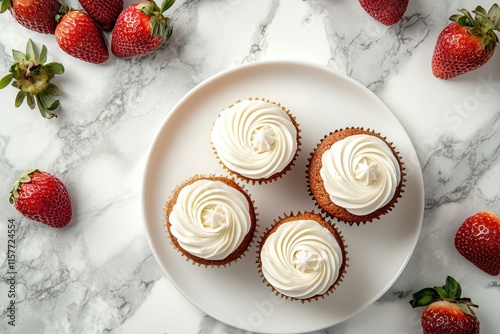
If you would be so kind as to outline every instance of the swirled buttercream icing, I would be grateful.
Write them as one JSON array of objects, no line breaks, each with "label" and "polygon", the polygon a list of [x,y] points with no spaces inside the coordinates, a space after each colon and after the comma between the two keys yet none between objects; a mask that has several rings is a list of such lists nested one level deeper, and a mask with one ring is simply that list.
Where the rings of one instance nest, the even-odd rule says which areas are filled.
[{"label": "swirled buttercream icing", "polygon": [[257,99],[241,101],[222,111],[214,123],[211,135],[211,141],[221,162],[230,170],[246,178],[253,179],[264,179],[269,178],[285,169],[295,157],[298,145],[298,131],[289,114],[276,104]]},{"label": "swirled buttercream icing", "polygon": [[400,166],[390,147],[381,139],[373,135],[361,134],[355,134],[334,143],[322,156],[322,166],[320,173],[325,189],[329,195],[332,202],[344,208],[349,212],[358,216],[367,215],[388,204],[392,199],[401,180]]},{"label": "swirled buttercream icing", "polygon": [[332,287],[339,277],[343,259],[341,247],[330,230],[320,225],[317,221],[306,219],[300,219],[280,224],[276,230],[267,236],[261,248],[260,256],[262,273],[268,283],[283,295],[298,299],[306,299],[325,294]]},{"label": "swirled buttercream icing", "polygon": [[168,218],[170,225],[170,233],[174,236],[181,247],[192,255],[208,260],[220,260],[224,259],[237,249],[251,228],[251,220],[247,198],[238,190],[222,182],[206,179],[201,179],[183,187],[179,193],[175,204]]}]

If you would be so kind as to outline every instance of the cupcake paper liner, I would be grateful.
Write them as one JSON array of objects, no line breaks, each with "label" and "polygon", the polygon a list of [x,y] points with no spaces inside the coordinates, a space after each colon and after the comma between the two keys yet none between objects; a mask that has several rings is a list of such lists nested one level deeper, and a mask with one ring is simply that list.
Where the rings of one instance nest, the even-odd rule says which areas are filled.
[{"label": "cupcake paper liner", "polygon": [[[168,234],[171,244],[181,255],[185,257],[187,261],[195,265],[206,267],[224,267],[229,266],[245,256],[254,240],[254,236],[258,226],[258,216],[257,209],[249,193],[244,186],[239,184],[232,178],[224,176],[211,174],[210,175],[196,174],[190,178],[185,180],[174,189],[171,196],[167,201],[164,207],[164,217],[165,221],[164,225]],[[221,181],[229,186],[234,188],[242,193],[245,197],[249,205],[249,210],[251,221],[251,227],[249,231],[245,236],[240,246],[225,258],[220,260],[216,260],[204,259],[194,255],[183,249],[177,240],[172,234],[170,230],[171,225],[168,218],[173,209],[180,191],[186,186],[200,180],[205,180]]]},{"label": "cupcake paper liner", "polygon": [[[366,130],[362,127],[352,127],[335,130],[324,136],[311,153],[306,169],[307,184],[309,195],[313,200],[322,213],[330,217],[351,225],[358,225],[369,223],[376,219],[378,219],[392,211],[404,192],[406,180],[405,167],[399,152],[395,148],[393,143],[389,141],[379,133],[367,128]],[[333,135],[340,135],[340,137],[324,148],[324,151],[330,148],[335,142],[355,134],[365,134],[372,135],[384,141],[389,147],[399,163],[401,175],[401,180],[397,188],[393,197],[389,203],[382,207],[367,215],[359,216],[348,212],[345,208],[338,206],[331,202],[328,194],[324,188],[322,181],[317,181],[317,185],[321,188],[314,191],[311,186],[311,175],[310,173],[312,161],[317,150],[321,148],[324,141]],[[319,175],[319,170],[322,165],[318,162],[317,174]],[[343,132],[349,132],[344,134]]]},{"label": "cupcake paper liner", "polygon": [[[301,149],[301,132],[300,125],[297,121],[295,116],[284,106],[281,103],[272,101],[268,99],[256,97],[254,98],[250,98],[246,99],[251,101],[258,100],[273,104],[281,108],[289,116],[297,131],[297,149],[294,156],[288,165],[283,169],[277,172],[271,176],[267,178],[261,178],[255,179],[247,177],[231,169],[224,164],[221,160],[212,142],[212,151],[214,152],[215,156],[222,168],[230,174],[247,183],[256,184],[266,184],[277,180],[283,177],[287,172],[291,170],[294,165],[297,158]],[[230,108],[236,104],[243,101],[242,100],[238,100],[233,104],[230,105],[226,108]]]},{"label": "cupcake paper liner", "polygon": [[[347,249],[347,245],[343,236],[336,226],[320,214],[313,211],[304,211],[303,213],[299,211],[295,214],[292,212],[276,219],[273,224],[264,231],[258,244],[258,247],[256,261],[258,272],[264,284],[270,288],[275,294],[275,295],[290,301],[300,301],[301,303],[312,302],[322,299],[332,294],[343,281],[346,275],[349,265],[349,261]],[[273,285],[268,282],[263,273],[261,260],[260,256],[262,248],[267,238],[283,223],[293,223],[294,220],[298,220],[300,219],[310,219],[315,221],[330,231],[339,244],[342,251],[342,259],[343,261],[339,271],[339,275],[335,282],[333,283],[325,293],[308,298],[298,298],[289,296],[277,290]]]}]

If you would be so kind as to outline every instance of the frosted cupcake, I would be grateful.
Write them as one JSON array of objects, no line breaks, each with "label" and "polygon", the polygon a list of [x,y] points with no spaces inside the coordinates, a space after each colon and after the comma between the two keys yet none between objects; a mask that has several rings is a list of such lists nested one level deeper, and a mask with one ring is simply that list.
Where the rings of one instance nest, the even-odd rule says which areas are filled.
[{"label": "frosted cupcake", "polygon": [[404,182],[404,170],[402,161],[392,144],[379,134],[362,128],[347,128],[330,133],[320,142],[310,158],[307,175],[310,192],[318,205],[325,213],[349,224],[370,222],[389,212],[397,202],[403,192]]},{"label": "frosted cupcake", "polygon": [[222,111],[214,122],[211,134],[211,141],[216,155],[223,167],[242,180],[249,182],[267,183],[280,177],[290,170],[298,153],[300,145],[300,132],[298,124],[290,111],[278,103],[256,98],[240,101]]},{"label": "frosted cupcake", "polygon": [[172,197],[165,206],[166,227],[173,245],[185,256],[194,263],[206,266],[224,266],[242,257],[252,241],[256,227],[257,220],[254,205],[248,193],[234,181],[225,177],[196,175],[183,183],[174,190]]},{"label": "frosted cupcake", "polygon": [[346,246],[342,237],[335,227],[323,219],[322,215],[312,212],[292,214],[283,218],[279,218],[270,229],[266,232],[261,241],[257,262],[259,266],[259,270],[264,280],[269,286],[283,297],[291,300],[311,301],[323,298],[335,290],[343,279],[346,272],[347,260]]}]

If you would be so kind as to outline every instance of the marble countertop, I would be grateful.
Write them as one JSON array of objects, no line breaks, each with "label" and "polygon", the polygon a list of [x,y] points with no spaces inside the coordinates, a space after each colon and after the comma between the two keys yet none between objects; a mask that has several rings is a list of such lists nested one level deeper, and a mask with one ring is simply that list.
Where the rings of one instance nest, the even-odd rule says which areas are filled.
[{"label": "marble countertop", "polygon": [[[11,49],[24,50],[28,38],[47,47],[49,60],[63,63],[67,71],[53,80],[64,91],[57,119],[45,120],[26,106],[14,109],[15,88],[8,87],[0,91],[0,191],[5,197],[0,203],[0,333],[178,333],[189,334],[248,333],[215,320],[184,298],[162,271],[153,255],[145,233],[140,198],[144,168],[149,147],[163,121],[173,106],[194,87],[219,72],[243,64],[265,60],[299,60],[324,65],[352,78],[368,88],[386,104],[400,121],[413,143],[423,175],[425,190],[425,208],[420,237],[405,270],[380,299],[347,321],[314,333],[378,333],[421,334],[420,311],[408,305],[412,293],[423,287],[443,284],[447,274],[461,282],[464,293],[481,306],[477,311],[483,334],[499,333],[500,279],[483,273],[459,255],[453,245],[453,236],[463,220],[474,213],[487,210],[500,213],[500,56],[495,55],[483,68],[448,81],[436,79],[431,72],[430,61],[437,36],[458,8],[480,5],[488,9],[494,2],[481,0],[471,4],[465,1],[412,0],[402,21],[391,27],[382,26],[367,15],[357,1],[243,0],[198,1],[178,0],[168,12],[173,19],[174,31],[170,40],[150,55],[126,59],[111,58],[102,65],[94,65],[73,58],[61,51],[52,36],[32,32],[18,25],[9,14],[0,15],[0,76],[6,75],[12,62]],[[7,201],[9,189],[21,171],[36,167],[55,174],[67,185],[75,212],[72,221],[65,229],[57,230],[23,219]],[[15,223],[15,301],[17,308],[14,326],[9,325],[8,310],[10,285],[7,262],[7,233],[9,222]]]}]

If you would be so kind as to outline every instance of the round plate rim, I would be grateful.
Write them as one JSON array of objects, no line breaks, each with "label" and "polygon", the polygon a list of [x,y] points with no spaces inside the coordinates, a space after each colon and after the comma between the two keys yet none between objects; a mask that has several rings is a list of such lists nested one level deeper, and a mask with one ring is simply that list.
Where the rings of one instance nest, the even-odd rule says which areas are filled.
[{"label": "round plate rim", "polygon": [[[327,72],[331,75],[347,81],[362,90],[380,103],[380,107],[384,107],[389,114],[398,122],[407,136],[407,132],[397,118],[378,96],[353,78],[321,64],[297,60],[261,60],[235,66],[222,71],[206,79],[186,93],[170,110],[159,127],[148,149],[142,177],[142,183],[140,195],[141,211],[143,224],[148,242],[155,259],[162,270],[173,286],[188,300],[202,311],[222,322],[234,326],[223,319],[213,316],[209,310],[201,309],[178,285],[169,274],[167,269],[160,260],[160,256],[153,244],[146,211],[148,167],[151,161],[154,149],[159,139],[159,135],[182,104],[197,92],[218,79],[232,74],[239,71],[248,70],[254,67],[277,66],[306,67]],[[414,236],[412,244],[409,251],[398,272],[378,294],[355,312],[337,322],[333,322],[326,327],[324,326],[317,327],[311,326],[310,331],[320,330],[343,322],[355,316],[360,313],[371,305],[390,289],[390,287],[394,284],[406,267],[415,249],[419,236],[422,224],[424,212],[424,187],[423,178],[418,160],[411,162],[417,172],[417,176],[416,185],[420,191],[419,202],[420,207],[418,221],[418,231]],[[273,333],[286,333],[279,331],[273,331]],[[256,333],[261,331],[251,328]],[[413,143],[411,143],[413,151],[415,150]]]}]

